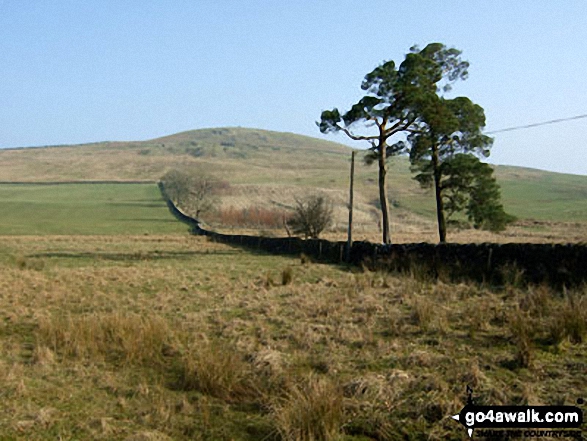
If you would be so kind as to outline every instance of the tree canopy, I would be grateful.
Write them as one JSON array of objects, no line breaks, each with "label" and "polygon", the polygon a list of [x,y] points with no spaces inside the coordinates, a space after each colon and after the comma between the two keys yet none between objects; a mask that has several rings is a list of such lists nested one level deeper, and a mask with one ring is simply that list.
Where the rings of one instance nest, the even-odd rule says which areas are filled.
[{"label": "tree canopy", "polygon": [[[393,60],[385,62],[366,75],[361,85],[366,94],[346,112],[342,114],[337,108],[322,112],[318,125],[321,132],[325,133],[341,131],[354,140],[370,142],[371,148],[366,158],[368,162],[377,162],[379,167],[379,195],[382,214],[383,242],[390,243],[389,212],[386,191],[387,157],[406,152],[408,145],[400,140],[390,144],[390,138],[399,133],[416,133],[426,128],[424,115],[430,115],[439,90],[449,90],[453,82],[467,77],[468,62],[461,60],[459,51],[449,48],[439,43],[431,43],[421,50],[417,47],[413,47],[398,67]],[[370,133],[356,132],[359,124]]]},{"label": "tree canopy", "polygon": [[423,128],[409,134],[410,156],[413,171],[418,172],[415,178],[423,187],[434,187],[436,202],[438,227],[440,242],[446,242],[446,219],[459,211],[465,211],[468,218],[476,228],[481,228],[497,231],[504,229],[514,218],[506,214],[500,201],[500,191],[490,166],[480,161],[479,157],[489,157],[493,139],[484,134],[485,116],[483,108],[464,97],[449,99],[437,95],[431,98],[422,115]]},{"label": "tree canopy", "polygon": [[[447,99],[445,95],[457,80],[465,80],[468,76],[469,63],[461,59],[461,51],[438,43],[431,43],[424,48],[412,47],[399,67],[392,61],[385,62],[366,75],[360,87],[367,93],[344,114],[336,108],[322,112],[318,126],[322,133],[341,131],[354,140],[369,142],[371,146],[365,158],[368,163],[378,162],[379,168],[379,195],[382,214],[383,242],[390,243],[389,216],[386,189],[387,157],[409,152],[413,170],[420,173],[414,178],[423,186],[433,186],[435,190],[440,241],[444,243],[446,236],[445,213],[445,200],[450,213],[467,208],[467,213],[478,227],[502,228],[512,218],[504,213],[499,200],[499,188],[492,174],[492,168],[478,161],[477,156],[488,157],[493,140],[482,132],[485,125],[484,109],[465,97]],[[395,134],[405,134],[403,139],[391,139]],[[458,155],[473,155],[464,159]],[[356,131],[359,124],[364,132]]]}]

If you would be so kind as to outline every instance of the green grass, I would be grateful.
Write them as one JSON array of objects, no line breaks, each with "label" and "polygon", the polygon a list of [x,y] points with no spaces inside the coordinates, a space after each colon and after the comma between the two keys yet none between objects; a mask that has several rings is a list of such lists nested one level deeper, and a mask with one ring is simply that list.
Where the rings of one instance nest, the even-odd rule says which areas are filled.
[{"label": "green grass", "polygon": [[587,178],[583,176],[543,172],[528,169],[512,167],[498,167],[496,174],[502,189],[504,205],[509,212],[520,218],[527,218],[551,221],[582,222],[587,221]]},{"label": "green grass", "polygon": [[179,223],[171,216],[155,184],[71,184],[49,185],[22,185],[2,184],[0,188],[0,235],[80,235],[92,234],[96,235],[143,234],[158,234],[181,233],[186,231],[185,225]]}]

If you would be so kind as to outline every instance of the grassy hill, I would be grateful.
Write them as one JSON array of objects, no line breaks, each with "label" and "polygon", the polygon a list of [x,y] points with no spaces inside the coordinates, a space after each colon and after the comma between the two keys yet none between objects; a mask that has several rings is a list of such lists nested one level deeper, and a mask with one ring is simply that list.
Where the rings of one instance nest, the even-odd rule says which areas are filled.
[{"label": "grassy hill", "polygon": [[[224,207],[244,208],[253,206],[287,208],[293,205],[295,195],[319,189],[326,192],[335,200],[338,229],[342,231],[345,227],[350,148],[341,144],[294,134],[242,128],[216,128],[190,131],[147,141],[135,142],[105,142],[81,145],[0,150],[0,182],[134,181],[156,181],[169,169],[182,166],[204,168],[230,184],[230,190],[221,198]],[[496,175],[501,186],[506,210],[522,219],[530,219],[540,222],[587,222],[587,176],[569,175],[508,166],[496,166]],[[434,205],[432,192],[420,189],[410,173],[407,157],[391,159],[388,186],[396,228],[434,231]],[[356,169],[356,220],[358,228],[377,230],[377,168],[359,163]]]},{"label": "grassy hill", "polygon": [[298,135],[240,128],[222,128],[190,131],[148,141],[136,142],[105,142],[90,144],[0,150],[0,181],[25,181],[29,182],[83,180],[158,180],[166,170],[179,164],[199,164],[213,165],[226,174],[234,172],[229,178],[232,183],[260,183],[275,175],[274,169],[289,171],[284,178],[294,182],[298,172],[309,167],[313,169],[333,169],[350,149],[343,145]]}]

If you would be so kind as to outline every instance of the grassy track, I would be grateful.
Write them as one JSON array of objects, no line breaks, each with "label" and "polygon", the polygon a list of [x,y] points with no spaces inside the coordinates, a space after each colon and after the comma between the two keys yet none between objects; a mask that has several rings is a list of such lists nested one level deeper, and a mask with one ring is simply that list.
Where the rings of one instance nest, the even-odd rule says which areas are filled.
[{"label": "grassy track", "polygon": [[49,185],[20,185],[2,184],[0,188],[0,235],[59,235],[92,234],[96,235],[131,234],[164,234],[186,232],[186,227],[175,220],[169,213],[155,184],[71,184]]}]

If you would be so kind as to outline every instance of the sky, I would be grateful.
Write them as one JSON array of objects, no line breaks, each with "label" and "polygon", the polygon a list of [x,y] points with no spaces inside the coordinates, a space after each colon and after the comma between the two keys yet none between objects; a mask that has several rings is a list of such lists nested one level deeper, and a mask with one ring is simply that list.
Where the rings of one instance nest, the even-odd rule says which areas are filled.
[{"label": "sky", "polygon": [[[365,148],[365,144],[348,142],[344,135],[321,135],[315,123],[324,109],[348,110],[362,95],[360,84],[365,75],[387,59],[400,63],[411,46],[439,42],[462,51],[462,57],[470,62],[469,79],[454,85],[453,95],[467,96],[485,109],[488,132],[529,124],[587,114],[587,2],[583,0],[490,0],[428,0],[398,1],[302,0],[287,2],[272,0],[101,0],[0,0],[0,148],[149,139],[200,128],[239,126],[303,134]],[[587,175],[587,118],[496,134],[489,162]]]}]

